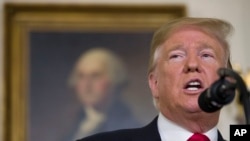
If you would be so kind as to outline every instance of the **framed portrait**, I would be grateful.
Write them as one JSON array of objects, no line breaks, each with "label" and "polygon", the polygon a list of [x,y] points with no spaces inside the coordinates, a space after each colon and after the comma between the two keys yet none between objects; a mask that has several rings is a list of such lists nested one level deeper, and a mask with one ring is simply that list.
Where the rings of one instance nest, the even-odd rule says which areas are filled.
[{"label": "framed portrait", "polygon": [[[4,111],[4,141],[72,141],[77,133],[79,128],[91,132],[91,130],[99,126],[97,122],[102,123],[103,128],[96,131],[97,132],[106,131],[123,128],[137,127],[142,126],[151,121],[158,114],[153,105],[151,94],[147,82],[147,69],[150,44],[153,33],[158,27],[170,20],[185,16],[186,12],[185,6],[181,5],[146,5],[142,6],[136,5],[92,5],[26,4],[10,4],[5,4],[5,28],[5,45],[4,52],[5,58]],[[120,60],[123,62],[123,69],[126,70],[126,88],[119,94],[120,100],[110,107],[117,112],[101,113],[97,112],[87,106],[76,92],[75,87],[71,85],[71,78],[73,73],[82,55],[92,49],[96,49],[105,50],[119,59],[114,59],[116,63]],[[98,83],[100,77],[103,73],[93,73],[93,83]],[[88,67],[95,66],[95,61],[91,60]],[[81,79],[89,77],[82,74],[78,75]],[[105,98],[108,102],[116,96]],[[108,80],[100,82],[101,85],[105,85]],[[119,72],[117,77],[111,77],[115,79],[123,74]],[[123,122],[123,126],[112,128],[118,125]],[[115,117],[120,119],[120,122],[115,122]],[[102,69],[109,65],[104,65],[98,69]],[[79,84],[79,90],[83,87]],[[110,123],[103,123],[110,120]],[[99,105],[99,109],[104,108]],[[89,118],[85,118],[90,113]],[[110,115],[116,115],[111,118]]]}]

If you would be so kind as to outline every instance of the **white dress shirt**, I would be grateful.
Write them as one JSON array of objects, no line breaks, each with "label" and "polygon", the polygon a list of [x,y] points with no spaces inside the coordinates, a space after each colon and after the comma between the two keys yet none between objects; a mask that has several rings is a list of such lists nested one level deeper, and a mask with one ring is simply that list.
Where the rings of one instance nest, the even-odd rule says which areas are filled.
[{"label": "white dress shirt", "polygon": [[95,133],[95,131],[106,119],[106,115],[95,110],[96,109],[90,108],[85,108],[86,116],[86,118],[81,121],[78,129],[74,136],[74,137],[73,141],[74,140],[91,135],[91,134]]},{"label": "white dress shirt", "polygon": [[[157,124],[159,133],[162,141],[185,141],[193,135],[193,133],[183,128],[169,120],[165,117],[164,117],[162,113],[159,113]],[[217,141],[218,137],[217,127],[216,129],[216,127],[212,128],[212,129],[205,133],[202,134],[206,135],[210,140],[211,141]]]}]

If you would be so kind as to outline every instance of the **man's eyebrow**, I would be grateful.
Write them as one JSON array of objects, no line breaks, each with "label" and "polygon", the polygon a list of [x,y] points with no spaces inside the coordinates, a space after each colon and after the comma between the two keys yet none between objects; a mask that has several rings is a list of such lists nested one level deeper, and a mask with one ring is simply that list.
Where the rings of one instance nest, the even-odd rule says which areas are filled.
[{"label": "man's eyebrow", "polygon": [[180,50],[184,51],[185,50],[182,44],[176,44],[178,45],[174,45],[171,49],[166,50],[169,52],[176,51],[176,50]]},{"label": "man's eyebrow", "polygon": [[206,49],[214,50],[212,46],[206,43],[201,43],[201,45],[199,47],[199,51]]}]

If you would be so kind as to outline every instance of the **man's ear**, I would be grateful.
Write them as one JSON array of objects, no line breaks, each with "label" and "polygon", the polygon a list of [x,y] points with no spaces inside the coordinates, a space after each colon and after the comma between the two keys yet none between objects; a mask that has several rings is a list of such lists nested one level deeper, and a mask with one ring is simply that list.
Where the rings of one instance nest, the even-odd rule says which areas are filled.
[{"label": "man's ear", "polygon": [[151,92],[154,98],[158,99],[159,95],[158,94],[158,83],[157,76],[155,72],[150,72],[150,74],[148,76],[148,80],[149,86],[151,90]]}]

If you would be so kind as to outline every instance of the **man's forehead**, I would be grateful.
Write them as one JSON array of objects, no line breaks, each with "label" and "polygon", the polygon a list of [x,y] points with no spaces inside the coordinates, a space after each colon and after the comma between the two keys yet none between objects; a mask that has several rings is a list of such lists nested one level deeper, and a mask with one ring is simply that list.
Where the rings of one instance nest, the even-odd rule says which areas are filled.
[{"label": "man's forehead", "polygon": [[189,39],[190,41],[201,40],[211,40],[209,41],[220,43],[216,37],[215,33],[211,32],[212,31],[207,31],[207,30],[201,27],[195,26],[181,26],[183,27],[178,27],[173,29],[169,32],[166,34],[164,43],[171,39],[174,39],[174,41],[178,40]]},{"label": "man's forehead", "polygon": [[[183,27],[181,28],[173,29],[168,35],[166,39],[167,40],[172,39],[170,38],[174,38],[178,39],[182,37],[187,38],[197,37],[197,36],[201,38],[211,38],[215,40],[216,40],[215,35],[214,35],[211,33],[210,33],[203,29],[198,27]],[[175,37],[177,36],[178,38]]]},{"label": "man's forehead", "polygon": [[[165,40],[165,41],[162,46],[167,46],[171,50],[172,48],[176,49],[180,49],[180,50],[185,46],[184,43],[186,43],[199,46],[201,48],[199,49],[213,48],[222,47],[221,43],[212,35],[209,34],[199,28],[193,27],[183,27],[172,31]],[[171,44],[170,46],[168,45]]]},{"label": "man's forehead", "polygon": [[104,60],[97,59],[94,59],[90,60],[82,60],[82,61],[78,63],[77,68],[80,71],[84,71],[89,72],[94,71],[92,72],[97,71],[102,71],[106,70],[107,62]]},{"label": "man's forehead", "polygon": [[170,51],[180,50],[184,51],[189,47],[197,47],[195,48],[199,51],[207,49],[209,50],[213,50],[218,47],[211,47],[213,46],[205,42],[195,42],[197,43],[193,43],[193,46],[185,46],[185,44],[181,43],[177,43],[170,46],[168,46],[166,45],[165,47],[167,51],[172,52]]}]

